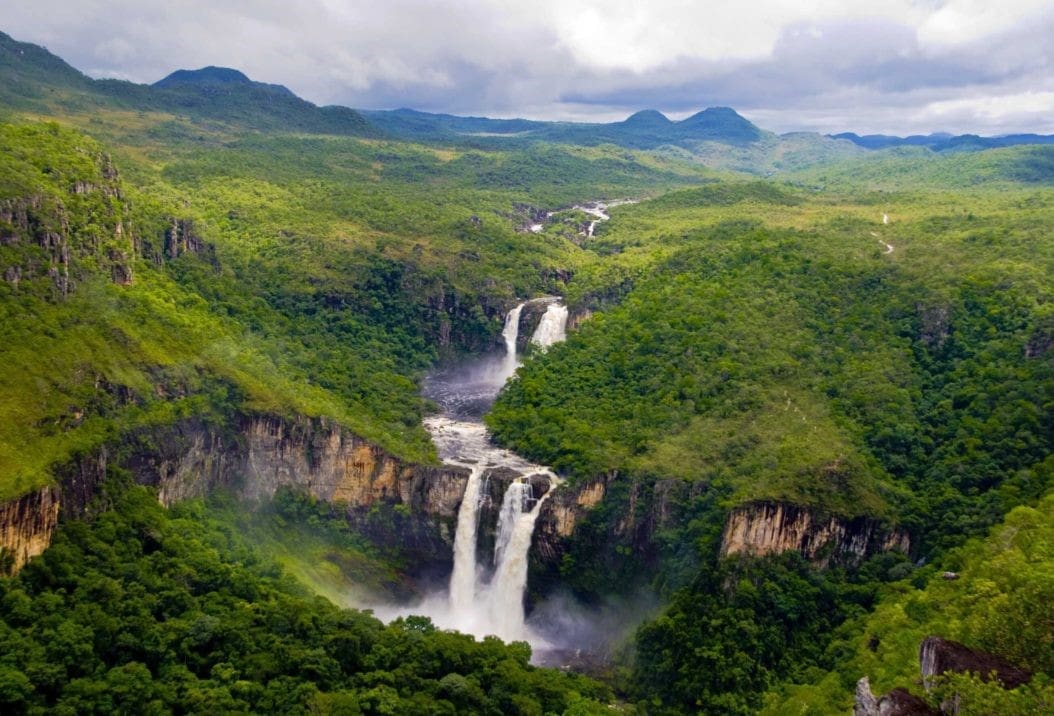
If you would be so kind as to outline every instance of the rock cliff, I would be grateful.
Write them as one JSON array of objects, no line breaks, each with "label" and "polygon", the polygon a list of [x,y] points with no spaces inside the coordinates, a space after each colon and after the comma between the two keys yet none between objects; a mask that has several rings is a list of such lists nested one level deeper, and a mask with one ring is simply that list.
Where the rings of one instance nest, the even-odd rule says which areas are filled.
[{"label": "rock cliff", "polygon": [[132,261],[137,241],[130,227],[130,211],[121,191],[119,176],[109,156],[104,153],[85,150],[93,161],[67,184],[59,180],[51,187],[52,191],[0,199],[0,247],[4,248],[0,262],[4,280],[17,289],[24,283],[28,285],[50,283],[56,298],[65,299],[78,282],[95,272],[109,275],[115,283],[126,285],[133,280]]},{"label": "rock cliff", "polygon": [[[994,681],[1006,689],[1013,689],[1031,681],[1033,674],[993,654],[973,649],[962,644],[931,635],[922,641],[919,650],[919,664],[923,684],[928,692],[932,689],[936,677],[946,673],[975,673],[984,681]],[[930,706],[922,699],[899,687],[881,697],[877,697],[872,693],[868,676],[864,676],[858,681],[855,693],[854,716],[929,716],[933,714],[958,714],[960,705],[958,695],[943,702],[939,710]]]},{"label": "rock cliff", "polygon": [[[423,559],[449,561],[454,523],[468,476],[467,469],[445,466],[430,466],[405,463],[329,421],[302,417],[290,419],[269,415],[243,416],[234,426],[218,427],[194,420],[125,437],[110,459],[107,449],[79,459],[57,471],[57,484],[0,505],[0,546],[12,557],[15,570],[47,547],[60,515],[64,518],[85,514],[110,461],[130,471],[138,483],[157,487],[160,501],[167,505],[186,499],[201,497],[218,488],[230,489],[249,501],[267,500],[284,485],[304,490],[316,498],[346,505],[346,517],[374,539],[385,541]],[[398,530],[391,529],[392,510],[405,505]]]},{"label": "rock cliff", "polygon": [[0,573],[18,571],[29,559],[42,553],[49,545],[59,517],[60,503],[57,490],[49,486],[27,494],[10,502],[0,504]]},{"label": "rock cliff", "polygon": [[858,681],[856,689],[853,716],[938,716],[940,712],[928,704],[922,699],[901,688],[897,688],[882,697],[876,697],[871,690],[869,678],[865,676]]},{"label": "rock cliff", "polygon": [[561,487],[543,504],[536,525],[532,548],[541,560],[551,562],[558,561],[564,550],[562,542],[572,536],[578,523],[597,505],[603,500],[607,490],[607,478],[597,478],[572,487]]},{"label": "rock cliff", "polygon": [[813,509],[784,503],[758,502],[734,508],[727,517],[722,537],[721,556],[742,554],[763,555],[795,550],[810,560],[822,565],[832,562],[843,563],[855,563],[874,553],[895,550],[909,552],[910,542],[907,533],[896,529],[886,529],[878,520],[862,517],[849,519],[821,514]]}]

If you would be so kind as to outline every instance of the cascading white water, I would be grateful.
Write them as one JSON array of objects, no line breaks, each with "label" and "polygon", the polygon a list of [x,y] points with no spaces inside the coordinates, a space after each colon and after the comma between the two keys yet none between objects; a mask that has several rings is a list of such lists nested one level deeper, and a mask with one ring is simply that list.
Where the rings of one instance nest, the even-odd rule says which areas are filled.
[{"label": "cascading white water", "polygon": [[568,317],[568,308],[560,303],[550,303],[531,339],[532,344],[545,348],[566,339],[566,325]]},{"label": "cascading white water", "polygon": [[527,480],[513,482],[506,491],[499,520],[495,557],[496,567],[494,574],[484,594],[488,621],[497,635],[507,641],[529,639],[525,621],[523,598],[527,580],[528,554],[536,521],[543,503],[552,492],[552,487],[530,507],[529,503],[533,496],[533,488]]},{"label": "cascading white water", "polygon": [[507,313],[502,334],[505,342],[506,354],[504,363],[506,378],[512,375],[517,365],[517,345],[520,319],[523,307],[527,304],[521,302]]},{"label": "cascading white water", "polygon": [[504,495],[498,519],[493,560],[495,567],[500,567],[507,549],[512,539],[514,529],[519,516],[526,511],[533,496],[533,488],[530,483],[522,479],[517,479],[510,484]]},{"label": "cascading white water", "polygon": [[[523,303],[508,312],[503,331],[507,352],[504,357],[491,356],[426,382],[426,395],[440,404],[443,415],[427,417],[424,422],[443,462],[471,470],[458,512],[453,554],[454,562],[447,593],[433,595],[413,607],[373,606],[376,613],[384,619],[413,614],[426,614],[439,626],[481,636],[493,634],[505,640],[526,640],[539,647],[546,643],[526,627],[523,599],[526,586],[529,547],[541,507],[559,481],[551,471],[491,444],[480,416],[517,366],[516,344]],[[482,581],[477,552],[478,526],[484,480],[491,467],[511,469],[522,476],[511,483],[504,495],[497,528],[493,575],[489,581]],[[546,347],[565,338],[567,308],[551,302],[531,340],[537,345]],[[535,501],[528,475],[545,475],[550,489]],[[501,362],[499,380],[495,380],[496,360]]]},{"label": "cascading white water", "polygon": [[459,510],[455,535],[454,552],[454,563],[449,586],[451,607],[456,610],[470,609],[476,593],[476,559],[478,515],[481,479],[484,467],[481,463],[472,467]]}]

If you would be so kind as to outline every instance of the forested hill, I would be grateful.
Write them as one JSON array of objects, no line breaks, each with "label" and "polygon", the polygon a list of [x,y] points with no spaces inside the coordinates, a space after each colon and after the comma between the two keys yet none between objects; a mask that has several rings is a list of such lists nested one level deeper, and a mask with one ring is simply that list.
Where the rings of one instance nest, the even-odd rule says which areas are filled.
[{"label": "forested hill", "polygon": [[238,71],[207,68],[195,72],[178,71],[151,86],[116,80],[92,80],[40,46],[16,41],[0,32],[0,97],[7,109],[32,110],[47,115],[81,114],[94,110],[179,113],[197,121],[216,121],[246,129],[265,131],[293,131],[358,136],[372,136],[378,133],[359,113],[344,107],[318,107],[296,96],[285,87],[251,81]]},{"label": "forested hill", "polygon": [[683,120],[673,122],[656,110],[642,110],[623,121],[604,124],[493,119],[428,113],[405,109],[390,111],[365,111],[366,117],[392,135],[415,140],[478,141],[488,138],[509,141],[545,141],[589,146],[606,143],[641,149],[652,149],[665,145],[686,145],[696,142],[710,141],[730,145],[747,145],[771,136],[731,109],[723,106],[705,109]]}]

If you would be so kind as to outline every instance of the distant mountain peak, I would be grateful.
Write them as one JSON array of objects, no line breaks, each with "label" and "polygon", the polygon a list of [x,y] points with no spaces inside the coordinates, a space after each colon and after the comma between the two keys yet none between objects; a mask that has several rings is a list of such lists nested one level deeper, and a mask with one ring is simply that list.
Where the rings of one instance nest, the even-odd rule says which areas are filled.
[{"label": "distant mountain peak", "polygon": [[676,123],[678,127],[685,131],[697,134],[702,138],[716,137],[727,140],[748,142],[760,139],[763,133],[757,126],[729,107],[709,107]]},{"label": "distant mountain peak", "polygon": [[231,68],[212,66],[192,70],[181,69],[173,72],[161,80],[153,84],[154,88],[167,89],[190,86],[203,87],[230,86],[239,86],[260,88],[278,92],[289,95],[294,95],[291,91],[283,85],[271,84],[253,81],[241,71]]},{"label": "distant mountain peak", "polygon": [[710,122],[716,119],[728,119],[739,120],[744,123],[750,124],[750,122],[732,108],[721,106],[716,107],[709,107],[698,112],[682,120],[681,123],[694,123],[702,121]]},{"label": "distant mountain peak", "polygon": [[664,127],[673,123],[665,115],[658,111],[653,109],[646,109],[636,112],[621,123],[627,126],[659,126]]},{"label": "distant mountain peak", "polygon": [[164,87],[179,84],[244,84],[248,85],[254,83],[245,74],[238,70],[230,68],[214,66],[208,66],[196,70],[178,69],[153,85],[157,87]]}]

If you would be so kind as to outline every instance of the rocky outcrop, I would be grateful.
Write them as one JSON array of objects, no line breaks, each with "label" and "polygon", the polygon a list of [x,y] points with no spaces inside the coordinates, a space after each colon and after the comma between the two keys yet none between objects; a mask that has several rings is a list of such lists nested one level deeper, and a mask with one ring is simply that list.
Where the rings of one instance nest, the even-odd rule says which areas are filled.
[{"label": "rocky outcrop", "polygon": [[42,553],[50,544],[59,520],[84,516],[95,502],[108,465],[108,450],[104,447],[94,451],[79,455],[55,470],[55,484],[44,486],[0,505],[0,572],[16,572],[30,559]]},{"label": "rocky outcrop", "polygon": [[832,563],[855,563],[872,554],[895,550],[909,552],[910,542],[907,532],[885,528],[879,521],[864,517],[848,519],[822,514],[810,508],[775,502],[749,503],[732,510],[727,517],[722,537],[721,556],[745,554],[760,556],[794,550],[799,552],[808,559],[822,565]]},{"label": "rocky outcrop", "polygon": [[0,505],[0,574],[15,572],[27,563],[29,559],[42,553],[50,543],[59,518],[60,504],[58,492],[55,488],[47,486],[16,499]]},{"label": "rocky outcrop", "polygon": [[135,452],[128,462],[139,483],[158,486],[159,498],[165,505],[206,494],[219,486],[234,489],[244,498],[256,502],[270,499],[279,487],[298,487],[320,500],[344,503],[351,509],[367,509],[379,503],[405,504],[422,513],[443,518],[455,518],[468,474],[464,468],[423,466],[404,462],[328,420],[307,418],[288,419],[266,415],[243,417],[234,430],[222,430],[194,422],[185,423],[159,436],[151,436],[146,448]]},{"label": "rocky outcrop", "polygon": [[1018,667],[995,655],[968,647],[960,643],[934,636],[930,636],[921,643],[919,654],[920,669],[926,689],[931,688],[934,677],[948,672],[959,673],[975,673],[984,681],[998,681],[1004,688],[1011,689],[1031,681],[1032,675],[1028,670]]},{"label": "rocky outcrop", "polygon": [[169,227],[165,229],[163,236],[163,253],[166,258],[174,259],[186,253],[198,254],[204,249],[205,243],[198,234],[192,220],[187,219],[171,218]]},{"label": "rocky outcrop", "polygon": [[[973,649],[959,643],[931,635],[920,644],[919,661],[923,684],[928,691],[933,688],[936,677],[946,673],[975,673],[984,681],[995,681],[1008,690],[1029,682],[1032,677],[1031,672],[1016,666],[993,654]],[[927,716],[944,713],[956,715],[959,710],[958,696],[943,701],[939,710],[901,688],[896,688],[881,698],[876,698],[871,690],[868,677],[864,676],[858,681],[855,694],[854,716]]]},{"label": "rocky outcrop", "polygon": [[876,698],[871,690],[868,677],[864,676],[858,681],[856,689],[853,716],[935,716],[941,713],[922,699],[901,688],[897,688],[880,698]]},{"label": "rocky outcrop", "polygon": [[536,523],[532,546],[532,552],[542,561],[552,563],[557,562],[566,549],[565,541],[573,535],[575,528],[597,504],[602,501],[607,491],[607,478],[598,478],[570,487],[564,486],[555,492],[543,505]]},{"label": "rocky outcrop", "polygon": [[135,252],[135,238],[126,228],[122,217],[129,213],[121,192],[117,172],[107,154],[96,154],[96,172],[91,178],[76,179],[69,187],[56,188],[51,193],[6,198],[0,201],[0,245],[17,248],[6,257],[12,264],[2,268],[5,280],[15,285],[47,277],[59,298],[66,298],[73,289],[76,280],[82,280],[87,273],[99,269],[108,272],[115,283],[127,285],[133,280],[131,257]]},{"label": "rocky outcrop", "polygon": [[570,311],[567,324],[567,330],[572,331],[578,328],[592,317],[594,312],[588,308],[580,308]]}]

